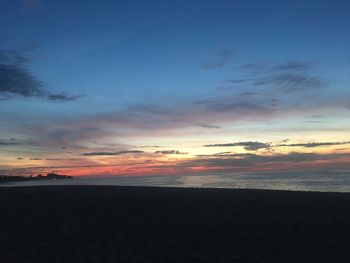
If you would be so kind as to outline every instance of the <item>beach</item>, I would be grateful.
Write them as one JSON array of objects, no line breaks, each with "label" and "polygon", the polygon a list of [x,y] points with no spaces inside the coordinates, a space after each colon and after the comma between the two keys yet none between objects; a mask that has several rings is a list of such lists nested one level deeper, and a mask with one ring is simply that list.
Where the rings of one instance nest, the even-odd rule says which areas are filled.
[{"label": "beach", "polygon": [[0,188],[0,256],[1,262],[130,262],[350,262],[350,253],[348,247],[350,240],[350,193],[342,193],[225,189],[214,189],[155,187],[82,186],[70,186],[4,187]]}]

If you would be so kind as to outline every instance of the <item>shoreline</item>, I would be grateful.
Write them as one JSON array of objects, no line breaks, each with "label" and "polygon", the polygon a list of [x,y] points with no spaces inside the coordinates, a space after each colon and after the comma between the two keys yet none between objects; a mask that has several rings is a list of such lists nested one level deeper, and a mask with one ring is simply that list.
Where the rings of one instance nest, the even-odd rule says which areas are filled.
[{"label": "shoreline", "polygon": [[304,190],[282,189],[276,189],[268,188],[264,189],[260,188],[246,188],[214,187],[205,187],[183,186],[160,186],[144,185],[146,186],[138,185],[134,185],[100,184],[59,184],[64,182],[57,182],[58,184],[45,184],[46,182],[39,181],[39,184],[31,185],[22,185],[22,183],[32,183],[30,182],[16,182],[12,184],[0,183],[0,189],[5,188],[41,188],[48,187],[46,188],[65,187],[94,188],[94,187],[99,188],[105,188],[103,187],[111,188],[115,187],[116,188],[154,188],[177,189],[195,189],[193,190],[202,189],[214,190],[251,191],[284,192],[309,193],[313,193],[348,194],[350,195],[350,192],[346,191],[333,191],[311,190]]}]

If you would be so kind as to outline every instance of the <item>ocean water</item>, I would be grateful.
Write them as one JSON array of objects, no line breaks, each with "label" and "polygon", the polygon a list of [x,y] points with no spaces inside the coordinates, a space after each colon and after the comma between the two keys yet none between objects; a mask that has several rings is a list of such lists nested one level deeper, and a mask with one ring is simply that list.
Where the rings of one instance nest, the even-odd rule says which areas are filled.
[{"label": "ocean water", "polygon": [[146,176],[112,176],[104,177],[100,176],[80,177],[70,180],[56,180],[32,182],[19,182],[3,185],[2,186],[63,185],[108,185],[131,186],[147,186],[170,187],[218,188],[232,188],[255,189],[289,190],[302,191],[316,191],[339,192],[350,192],[350,170],[328,170],[314,171],[272,172],[246,173],[224,173],[201,175],[168,175]]}]

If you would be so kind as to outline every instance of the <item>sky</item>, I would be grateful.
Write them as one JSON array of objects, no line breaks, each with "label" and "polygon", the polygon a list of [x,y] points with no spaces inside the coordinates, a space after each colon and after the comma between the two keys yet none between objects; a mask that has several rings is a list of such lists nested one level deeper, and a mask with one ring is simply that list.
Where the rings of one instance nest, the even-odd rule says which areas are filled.
[{"label": "sky", "polygon": [[350,48],[350,2],[343,0],[291,0],[241,1],[215,0],[131,1],[6,0],[1,2],[0,17],[0,175],[32,175],[51,171],[78,176],[134,175],[227,174],[238,172],[268,172],[331,169],[350,170]]}]

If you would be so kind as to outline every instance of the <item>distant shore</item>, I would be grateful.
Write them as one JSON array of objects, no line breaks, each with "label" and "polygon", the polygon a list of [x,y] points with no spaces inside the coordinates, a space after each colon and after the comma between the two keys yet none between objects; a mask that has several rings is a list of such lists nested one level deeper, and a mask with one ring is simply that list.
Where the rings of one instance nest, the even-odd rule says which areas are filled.
[{"label": "distant shore", "polygon": [[3,183],[22,182],[34,181],[51,180],[74,179],[73,178],[72,176],[56,174],[57,173],[49,173],[45,175],[44,175],[26,176],[16,176],[0,175],[0,184]]},{"label": "distant shore", "polygon": [[350,262],[350,253],[348,246],[350,239],[350,193],[328,193],[252,190],[204,189],[145,187],[87,186],[42,186],[38,187],[0,188],[0,258],[5,262],[117,262],[122,260],[129,262]]}]

